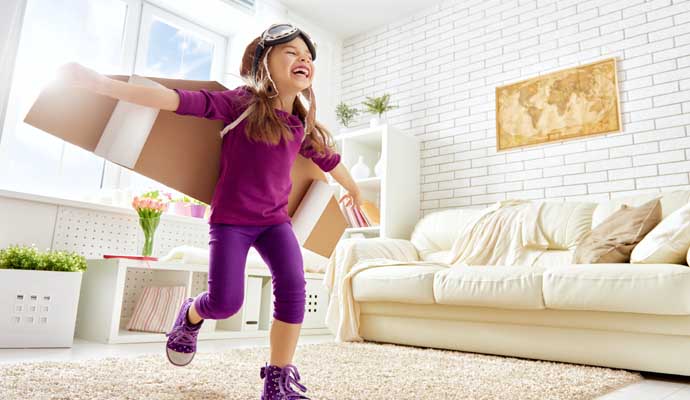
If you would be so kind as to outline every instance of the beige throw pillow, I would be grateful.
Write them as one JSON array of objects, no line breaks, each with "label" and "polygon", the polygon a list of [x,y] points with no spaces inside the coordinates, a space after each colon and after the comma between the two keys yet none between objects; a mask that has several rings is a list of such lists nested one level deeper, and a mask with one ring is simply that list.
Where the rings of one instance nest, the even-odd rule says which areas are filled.
[{"label": "beige throw pillow", "polygon": [[571,262],[575,264],[598,263],[626,263],[630,261],[630,255],[634,247],[642,240],[644,236],[660,222],[662,215],[660,198],[658,197],[637,207],[632,207],[625,204],[618,210],[585,235],[576,248]]},{"label": "beige throw pillow", "polygon": [[684,265],[686,260],[686,256],[690,247],[690,203],[689,203],[675,211],[662,220],[659,224],[650,231],[633,250],[631,254],[631,263],[662,263],[679,264]]}]

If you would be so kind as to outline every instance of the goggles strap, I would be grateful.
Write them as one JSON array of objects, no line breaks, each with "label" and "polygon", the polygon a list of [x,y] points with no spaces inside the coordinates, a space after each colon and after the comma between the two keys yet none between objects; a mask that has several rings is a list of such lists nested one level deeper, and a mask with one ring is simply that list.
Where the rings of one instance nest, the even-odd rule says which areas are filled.
[{"label": "goggles strap", "polygon": [[309,108],[305,120],[305,135],[309,133],[312,125],[314,125],[315,115],[314,93],[311,84],[308,89],[304,89],[308,92],[308,96]]},{"label": "goggles strap", "polygon": [[270,81],[275,92],[274,96],[269,96],[269,98],[273,98],[277,96],[278,96],[279,93],[277,87],[271,77],[267,61],[268,55],[273,47],[269,47],[267,50],[263,59],[263,62],[267,76]]}]

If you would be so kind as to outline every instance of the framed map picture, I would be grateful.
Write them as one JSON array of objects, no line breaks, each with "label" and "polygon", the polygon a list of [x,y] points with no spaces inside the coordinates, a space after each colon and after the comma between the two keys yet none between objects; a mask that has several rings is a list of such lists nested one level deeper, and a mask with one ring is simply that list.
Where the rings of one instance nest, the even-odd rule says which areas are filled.
[{"label": "framed map picture", "polygon": [[497,151],[597,134],[620,131],[622,126],[621,121],[617,77],[616,58],[608,59],[547,74],[496,88],[496,115]]}]

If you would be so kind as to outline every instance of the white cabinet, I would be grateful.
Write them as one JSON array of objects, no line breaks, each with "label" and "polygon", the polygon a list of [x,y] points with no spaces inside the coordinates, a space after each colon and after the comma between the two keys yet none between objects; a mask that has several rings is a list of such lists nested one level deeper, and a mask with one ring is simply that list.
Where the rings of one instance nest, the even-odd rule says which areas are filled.
[{"label": "white cabinet", "polygon": [[[349,228],[345,231],[344,238],[350,237],[355,233],[361,233],[366,237],[409,238],[419,218],[420,202],[420,143],[418,138],[400,131],[386,124],[374,127],[346,132],[335,136],[337,150],[341,155],[341,162],[350,170],[357,162],[361,155],[371,172],[369,177],[355,180],[361,191],[363,197],[376,205],[380,213],[380,226],[364,228]],[[338,199],[348,191],[328,176],[330,183],[336,187],[336,195]],[[381,177],[374,175],[379,153],[382,160]]]},{"label": "white cabinet", "polygon": [[[144,286],[186,286],[186,297],[194,297],[207,289],[208,265],[173,262],[166,263],[112,258],[112,259],[87,259],[88,270],[83,275],[77,316],[75,337],[105,343],[162,342],[167,340],[164,333],[130,331],[125,329]],[[270,270],[247,269],[245,279],[245,301],[240,311],[227,319],[205,321],[198,336],[198,340],[258,337],[268,337],[273,308],[272,284]],[[327,289],[323,284],[323,274],[305,273],[307,288],[304,320],[301,331],[302,335],[330,334],[324,323],[328,298]]]}]

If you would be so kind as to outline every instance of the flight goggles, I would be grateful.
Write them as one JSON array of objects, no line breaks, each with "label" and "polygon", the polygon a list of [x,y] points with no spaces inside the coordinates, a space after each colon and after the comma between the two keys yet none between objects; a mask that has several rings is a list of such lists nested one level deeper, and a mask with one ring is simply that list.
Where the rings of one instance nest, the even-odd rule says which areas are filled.
[{"label": "flight goggles", "polygon": [[268,47],[273,46],[291,41],[298,36],[301,36],[305,42],[312,56],[312,61],[314,61],[316,57],[316,43],[310,38],[308,34],[289,23],[283,23],[279,24],[273,24],[261,34],[261,39],[257,45],[254,56],[252,68],[252,73],[255,77],[258,68],[259,61],[264,51]]}]

